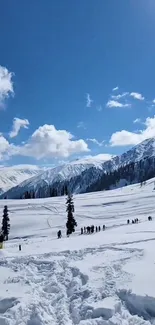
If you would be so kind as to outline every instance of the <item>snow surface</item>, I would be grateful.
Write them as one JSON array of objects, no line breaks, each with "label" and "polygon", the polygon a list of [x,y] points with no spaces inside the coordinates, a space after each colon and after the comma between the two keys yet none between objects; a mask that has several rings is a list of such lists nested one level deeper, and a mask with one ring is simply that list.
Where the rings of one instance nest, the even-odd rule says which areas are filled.
[{"label": "snow surface", "polygon": [[[10,240],[4,244],[4,249],[0,251],[0,325],[136,325],[146,325],[155,324],[155,256],[154,252],[155,234],[155,203],[154,178],[141,188],[139,184],[111,191],[85,194],[75,196],[75,214],[78,224],[77,230],[70,238],[66,238],[65,231],[66,214],[65,209],[65,197],[29,200],[0,200],[0,211],[6,203],[10,211],[11,227]],[[106,224],[106,230],[90,235],[80,235],[80,228],[91,224],[98,225]],[[127,219],[139,218],[139,224],[127,224]],[[63,237],[58,240],[56,236],[58,229],[62,230]],[[153,217],[153,221],[148,221],[149,214]],[[22,247],[22,251],[17,250],[20,243]]]},{"label": "snow surface", "polygon": [[38,166],[32,165],[15,165],[17,166],[12,166],[8,167],[0,166],[0,194],[6,191],[22,182],[27,179],[37,175],[42,172],[43,172],[43,169],[39,168]]}]

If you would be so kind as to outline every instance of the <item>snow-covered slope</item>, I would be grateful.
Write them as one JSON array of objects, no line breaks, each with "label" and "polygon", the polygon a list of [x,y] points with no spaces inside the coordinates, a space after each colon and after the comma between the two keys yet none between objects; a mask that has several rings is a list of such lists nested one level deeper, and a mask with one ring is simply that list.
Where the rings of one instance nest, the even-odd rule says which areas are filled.
[{"label": "snow-covered slope", "polygon": [[102,169],[102,165],[104,161],[102,157],[98,156],[93,159],[91,158],[80,159],[60,166],[50,169],[46,170],[45,172],[41,174],[26,180],[15,187],[6,192],[6,196],[9,198],[20,198],[21,195],[27,191],[33,190],[36,191],[40,188],[46,186],[51,185],[57,182],[62,182],[76,177],[82,173],[82,172],[91,168],[96,168],[94,169],[100,170]]},{"label": "snow-covered slope", "polygon": [[[147,325],[155,325],[155,282],[154,278],[155,270],[154,255],[155,233],[155,198],[154,183],[155,179],[151,179],[142,187],[138,184],[111,191],[78,195],[74,197],[75,209],[75,215],[78,225],[75,233],[66,239],[66,217],[65,198],[61,197],[35,200],[0,200],[0,210],[1,214],[4,204],[8,205],[11,224],[10,240],[4,244],[4,249],[0,251],[0,325],[7,325]],[[89,235],[80,235],[80,227],[92,225],[99,226],[106,225],[106,230]],[[139,224],[127,224],[127,219],[131,219],[139,218]],[[60,228],[62,232],[62,238],[57,240],[57,232]],[[147,221],[150,214],[154,218],[152,222]],[[18,250],[21,243],[21,251]]]},{"label": "snow-covered slope", "polygon": [[90,158],[74,161],[70,163],[50,169],[46,171],[40,175],[36,176],[21,183],[17,186],[9,190],[5,195],[9,198],[19,198],[27,191],[35,191],[37,195],[40,188],[46,191],[49,185],[58,188],[61,193],[61,188],[65,182],[68,182],[68,185],[74,193],[80,193],[84,192],[91,184],[95,183],[98,179],[104,172],[108,172],[117,169],[122,166],[128,164],[132,162],[134,163],[142,159],[151,157],[155,155],[155,137],[150,139],[146,140],[125,153],[119,156],[117,156],[107,161],[103,161],[100,155],[94,159]]},{"label": "snow-covered slope", "polygon": [[32,165],[15,165],[17,166],[9,167],[0,167],[0,194],[17,185],[23,181],[34,176],[35,175],[37,175],[43,171],[39,167]]}]

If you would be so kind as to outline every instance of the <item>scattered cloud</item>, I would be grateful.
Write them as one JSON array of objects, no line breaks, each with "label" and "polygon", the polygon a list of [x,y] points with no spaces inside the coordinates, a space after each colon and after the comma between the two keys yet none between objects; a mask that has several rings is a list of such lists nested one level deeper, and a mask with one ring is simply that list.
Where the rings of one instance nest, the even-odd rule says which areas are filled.
[{"label": "scattered cloud", "polygon": [[0,108],[3,109],[4,109],[5,106],[4,105],[6,99],[10,97],[9,96],[14,94],[13,85],[12,79],[13,73],[9,72],[7,68],[5,67],[0,66]]},{"label": "scattered cloud", "polygon": [[84,152],[88,152],[89,150],[87,143],[83,140],[82,139],[78,140],[73,140],[74,136],[69,132],[65,130],[57,130],[54,125],[49,125],[45,124],[45,125],[39,127],[32,135],[29,140],[25,145],[20,148],[20,154],[24,156],[28,156],[33,157],[37,159],[48,158],[60,158],[58,157],[66,158],[73,154],[81,153]]},{"label": "scattered cloud", "polygon": [[126,103],[120,103],[119,101],[113,100],[109,100],[106,105],[106,106],[110,108],[117,107],[123,108],[124,107],[130,107],[130,104]]},{"label": "scattered cloud", "polygon": [[110,139],[110,145],[114,147],[115,146],[121,146],[136,145],[141,142],[148,138],[155,137],[155,116],[153,117],[148,117],[145,121],[144,123],[145,127],[143,130],[139,130],[136,132],[132,132],[125,130],[118,131],[112,134],[111,138]]},{"label": "scattered cloud", "polygon": [[92,143],[96,144],[101,147],[101,145],[102,147],[105,141],[104,140],[100,142],[96,139],[94,138],[87,138],[87,141],[94,142]]},{"label": "scattered cloud", "polygon": [[145,99],[142,95],[142,94],[136,92],[132,92],[131,91],[130,96],[134,98],[134,99],[141,100],[141,101]]},{"label": "scattered cloud", "polygon": [[[112,159],[112,158],[116,156],[108,153],[102,153],[104,154],[99,154],[94,156],[92,155],[88,155],[83,157],[84,160],[88,160],[88,162],[100,161],[104,162],[102,161],[107,161]],[[81,160],[81,159],[82,158],[78,159]]]},{"label": "scattered cloud", "polygon": [[75,140],[73,135],[69,132],[65,130],[57,130],[54,125],[49,125],[45,124],[45,125],[39,127],[31,136],[26,142],[19,145],[15,145],[11,143],[0,134],[0,161],[8,159],[12,156],[25,156],[34,158],[38,160],[43,159],[53,158],[57,159],[61,158],[64,159],[69,157],[74,154],[79,154],[90,151],[87,143],[83,139]]},{"label": "scattered cloud", "polygon": [[0,134],[0,161],[8,159],[10,157],[16,153],[18,149],[13,145],[15,144],[11,144],[6,140],[2,134]]},{"label": "scattered cloud", "polygon": [[123,92],[122,94],[114,95],[111,96],[112,99],[118,100],[122,98],[127,96],[128,94],[129,96],[129,92]]},{"label": "scattered cloud", "polygon": [[85,123],[82,121],[80,121],[79,123],[78,121],[77,128],[81,128],[86,129]]},{"label": "scattered cloud", "polygon": [[141,119],[140,118],[136,118],[133,122],[134,124],[139,123],[141,123]]},{"label": "scattered cloud", "polygon": [[9,142],[4,138],[2,134],[0,134],[0,160],[2,160],[4,155],[8,149],[9,147]]},{"label": "scattered cloud", "polygon": [[86,107],[90,108],[92,106],[93,100],[92,100],[90,95],[88,92],[86,95]]},{"label": "scattered cloud", "polygon": [[14,118],[13,123],[12,130],[9,134],[10,137],[12,138],[17,136],[21,128],[23,128],[27,129],[29,125],[29,121],[26,119],[24,119]]},{"label": "scattered cloud", "polygon": [[120,88],[117,86],[113,88],[112,91],[116,91]]},{"label": "scattered cloud", "polygon": [[152,102],[153,102],[154,105],[155,103],[155,99],[154,98]]}]

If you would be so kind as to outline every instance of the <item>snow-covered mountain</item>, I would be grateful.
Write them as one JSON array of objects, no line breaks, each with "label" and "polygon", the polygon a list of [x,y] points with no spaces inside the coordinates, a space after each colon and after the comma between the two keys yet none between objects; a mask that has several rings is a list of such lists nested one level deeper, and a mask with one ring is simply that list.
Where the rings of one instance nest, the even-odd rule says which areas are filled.
[{"label": "snow-covered mountain", "polygon": [[146,159],[150,157],[155,157],[155,138],[151,138],[144,141],[127,152],[113,158],[111,160],[105,161],[99,156],[92,158],[93,157],[74,161],[70,163],[47,170],[41,174],[26,180],[15,187],[6,192],[5,195],[9,198],[19,198],[27,191],[34,191],[37,197],[40,197],[40,191],[42,192],[41,197],[44,196],[46,197],[48,192],[49,186],[53,188],[57,188],[60,194],[62,189],[66,184],[72,192],[77,193],[82,193],[86,191],[88,187],[97,181],[103,174],[111,171],[116,170],[123,166],[127,165],[131,163],[135,163],[141,160]]},{"label": "snow-covered mountain", "polygon": [[150,138],[146,140],[135,146],[131,149],[119,156],[114,157],[111,161],[108,161],[104,163],[103,168],[106,171],[118,169],[119,167],[124,166],[131,163],[132,162],[134,163],[147,158],[151,157],[155,157],[155,138]]},{"label": "snow-covered mountain", "polygon": [[22,182],[23,181],[27,179],[37,175],[44,171],[37,166],[31,165],[17,165],[15,166],[9,167],[5,167],[1,166],[0,169],[0,194],[1,194],[6,191]]},{"label": "snow-covered mountain", "polygon": [[102,170],[103,163],[105,162],[105,155],[98,155],[93,158],[91,157],[87,157],[82,159],[78,159],[69,163],[49,169],[38,175],[25,180],[18,185],[12,188],[4,194],[9,198],[20,198],[26,191],[30,191],[32,190],[36,192],[41,188],[47,187],[50,185],[57,183],[62,183],[71,179],[73,179],[80,175],[81,175],[81,173],[89,169]]}]

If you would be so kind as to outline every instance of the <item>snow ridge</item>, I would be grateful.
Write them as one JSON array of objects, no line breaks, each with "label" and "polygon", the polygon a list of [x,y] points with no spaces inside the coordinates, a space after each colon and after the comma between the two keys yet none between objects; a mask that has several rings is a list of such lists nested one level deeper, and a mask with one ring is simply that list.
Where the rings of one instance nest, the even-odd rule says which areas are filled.
[{"label": "snow ridge", "polygon": [[7,167],[0,167],[0,194],[19,184],[20,183],[25,180],[39,174],[39,173],[43,172],[43,170],[37,166],[33,165],[15,165],[17,166]]},{"label": "snow ridge", "polygon": [[89,186],[97,181],[101,177],[103,173],[118,169],[122,166],[132,163],[130,162],[135,163],[143,159],[147,159],[150,157],[155,157],[155,138],[151,138],[144,141],[130,150],[123,154],[119,156],[114,157],[108,161],[104,161],[101,159],[94,158],[94,160],[89,158],[75,161],[48,170],[38,175],[26,180],[10,190],[5,194],[9,198],[19,198],[27,191],[33,191],[37,194],[38,191],[45,188],[45,196],[48,185],[59,188],[59,192],[67,181],[71,191],[75,193],[84,193]]}]

